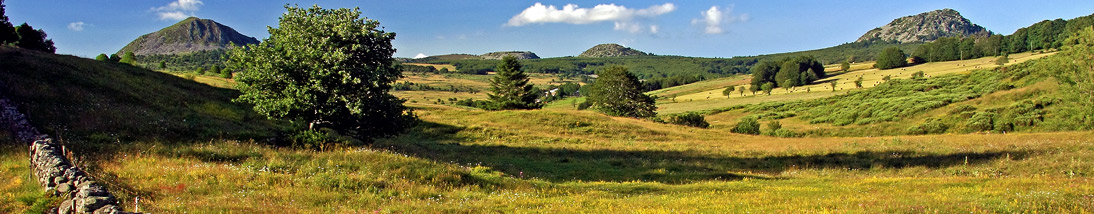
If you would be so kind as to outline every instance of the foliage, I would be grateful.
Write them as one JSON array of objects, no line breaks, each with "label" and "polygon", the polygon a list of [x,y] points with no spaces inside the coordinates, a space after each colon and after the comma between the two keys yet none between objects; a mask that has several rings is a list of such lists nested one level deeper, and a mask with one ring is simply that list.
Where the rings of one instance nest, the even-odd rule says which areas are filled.
[{"label": "foliage", "polygon": [[1005,65],[1008,61],[1009,63],[1009,59],[1008,55],[1004,55],[999,57],[995,60],[995,64],[1000,66]]},{"label": "foliage", "polygon": [[861,88],[863,87],[862,82],[863,84],[863,78],[864,77],[860,76],[854,81],[854,83],[856,87],[857,88]]},{"label": "foliage", "polygon": [[782,129],[782,127],[781,123],[777,120],[771,120],[767,125],[767,132],[764,134],[771,136],[775,136],[775,133],[780,130]]},{"label": "foliage", "polygon": [[688,126],[702,128],[707,128],[711,125],[705,120],[704,116],[698,113],[694,112],[690,112],[683,114],[675,115],[671,116],[668,122],[672,124]]},{"label": "foliage", "polygon": [[734,92],[736,91],[737,87],[735,86],[728,86],[722,91],[722,95],[728,97]]},{"label": "foliage", "polygon": [[788,88],[810,84],[820,78],[825,76],[823,65],[810,56],[800,56],[792,58],[784,58],[776,62],[761,62],[752,68],[752,76],[753,74],[752,84],[754,89],[761,89],[764,83],[771,83],[775,84],[779,87]]},{"label": "foliage", "polygon": [[[880,69],[889,69],[903,67],[907,65],[906,58],[904,52],[898,48],[892,47],[894,48],[888,48],[879,53],[875,66]],[[924,48],[921,45],[920,48]]]},{"label": "foliage", "polygon": [[303,8],[286,6],[287,11],[279,20],[278,28],[269,28],[270,37],[260,43],[230,50],[227,61],[227,70],[236,72],[237,87],[243,94],[236,101],[253,104],[256,112],[271,118],[299,119],[306,123],[309,130],[328,128],[366,140],[372,138],[394,135],[413,125],[416,119],[403,104],[403,100],[388,93],[392,83],[402,76],[391,56],[395,51],[391,44],[396,34],[381,31],[378,21],[362,18],[359,9],[323,9],[318,6]]},{"label": "foliage", "polygon": [[528,84],[529,78],[523,73],[521,65],[513,55],[506,55],[503,59],[497,66],[497,74],[490,80],[491,89],[492,93],[489,94],[489,98],[495,107],[491,109],[505,110],[514,109],[534,109],[542,107],[542,104],[537,103],[538,94],[532,84]]},{"label": "foliage", "polygon": [[850,64],[849,60],[847,61],[845,61],[840,64],[840,71],[846,72],[849,71],[850,68]]},{"label": "foliage", "polygon": [[0,0],[0,45],[12,44],[19,47],[27,49],[54,53],[56,49],[54,43],[51,39],[47,39],[47,35],[44,31],[35,29],[26,23],[18,26],[14,26],[6,15],[5,6],[2,0]]},{"label": "foliage", "polygon": [[771,91],[773,90],[774,86],[774,84],[770,82],[766,82],[768,83],[763,83],[763,84],[760,88],[765,94],[770,95],[771,95]]},{"label": "foliage", "polygon": [[755,117],[742,117],[730,131],[734,133],[747,134],[756,135],[760,134],[760,124]]},{"label": "foliage", "polygon": [[603,113],[614,116],[621,116],[641,118],[648,118],[656,115],[656,107],[654,103],[654,99],[642,92],[639,80],[624,67],[620,66],[611,66],[598,73],[599,77],[592,85],[588,96],[588,100],[593,108]]},{"label": "foliage", "polygon": [[105,54],[100,54],[95,57],[95,60],[100,61],[109,61],[109,57]]},{"label": "foliage", "polygon": [[187,53],[171,54],[137,55],[134,60],[137,66],[149,68],[154,67],[159,67],[162,63],[166,70],[177,71],[194,71],[200,68],[208,68],[214,66],[224,67],[224,61],[227,56],[226,54],[228,50],[208,50],[204,51],[196,51]]},{"label": "foliage", "polygon": [[135,56],[133,52],[126,52],[121,58],[119,62],[122,63],[133,65],[135,65]]}]

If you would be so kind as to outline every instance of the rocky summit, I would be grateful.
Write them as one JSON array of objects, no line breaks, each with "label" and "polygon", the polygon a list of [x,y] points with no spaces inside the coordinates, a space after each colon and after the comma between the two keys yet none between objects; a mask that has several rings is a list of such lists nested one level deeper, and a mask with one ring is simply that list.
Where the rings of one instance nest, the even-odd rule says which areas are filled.
[{"label": "rocky summit", "polygon": [[601,44],[593,47],[585,51],[578,56],[581,57],[610,57],[633,56],[643,56],[652,55],[647,53],[630,48],[617,44]]},{"label": "rocky summit", "polygon": [[951,9],[942,9],[896,19],[888,24],[869,31],[860,37],[857,42],[878,40],[885,41],[895,41],[903,43],[918,42],[930,42],[942,37],[961,36],[989,36],[991,32],[980,26],[972,23],[967,19],[960,15],[958,11]]},{"label": "rocky summit", "polygon": [[233,43],[237,45],[256,44],[260,42],[257,39],[241,34],[230,27],[221,24],[209,19],[201,19],[194,17],[190,17],[175,24],[155,32],[140,36],[117,52],[118,55],[122,55],[127,52],[132,52],[137,55],[176,54],[201,51],[218,50],[227,48]]}]

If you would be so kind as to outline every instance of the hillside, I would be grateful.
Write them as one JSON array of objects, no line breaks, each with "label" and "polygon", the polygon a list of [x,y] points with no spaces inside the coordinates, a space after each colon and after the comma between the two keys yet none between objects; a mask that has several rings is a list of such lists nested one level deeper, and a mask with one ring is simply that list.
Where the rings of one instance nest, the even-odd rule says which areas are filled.
[{"label": "hillside", "polygon": [[539,59],[541,58],[534,53],[529,51],[504,51],[500,52],[493,52],[484,54],[479,57],[489,60],[499,60],[506,56],[513,56],[519,59]]},{"label": "hillside", "polygon": [[942,9],[899,18],[898,18],[887,24],[869,31],[859,38],[856,42],[875,41],[895,41],[903,43],[922,42],[929,42],[942,37],[965,36],[977,36],[982,37],[991,36],[991,32],[963,17],[958,11],[951,9]]},{"label": "hillside", "polygon": [[0,47],[0,77],[3,93],[20,104],[36,125],[45,132],[72,142],[90,142],[107,143],[119,140],[154,139],[183,139],[197,141],[214,137],[229,138],[249,138],[275,135],[276,126],[251,111],[249,107],[231,102],[240,93],[234,90],[218,88],[167,74],[144,69],[120,63],[103,62],[71,56],[63,56],[6,47]]},{"label": "hillside", "polygon": [[577,57],[588,57],[592,58],[609,57],[636,56],[647,56],[652,54],[650,54],[617,44],[599,44],[584,51]]},{"label": "hillside", "polygon": [[242,46],[248,44],[255,44],[259,43],[258,39],[241,34],[232,28],[208,19],[202,19],[191,17],[155,32],[140,36],[121,49],[116,53],[120,56],[127,52],[132,52],[137,55],[158,55],[177,54],[204,51],[212,51],[226,49],[231,44]]}]

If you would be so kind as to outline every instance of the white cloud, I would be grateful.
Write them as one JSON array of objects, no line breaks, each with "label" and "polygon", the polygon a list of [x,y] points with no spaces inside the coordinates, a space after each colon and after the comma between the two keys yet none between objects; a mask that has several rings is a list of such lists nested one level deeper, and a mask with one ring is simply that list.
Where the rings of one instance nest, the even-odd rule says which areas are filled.
[{"label": "white cloud", "polygon": [[716,6],[712,6],[710,9],[700,12],[702,19],[693,19],[692,24],[704,24],[704,33],[709,34],[720,34],[725,33],[724,26],[733,23],[746,21],[749,19],[748,14],[734,15],[732,12],[733,6],[728,7],[723,10]]},{"label": "white cloud", "polygon": [[153,8],[150,10],[157,12],[157,14],[161,20],[181,20],[189,17],[194,16],[194,12],[198,11],[203,4],[202,0],[177,0],[174,2],[172,2],[165,6]]},{"label": "white cloud", "polygon": [[73,31],[80,31],[84,30],[85,23],[81,21],[77,21],[79,22],[75,22],[69,23],[67,28]]},{"label": "white cloud", "polygon": [[412,58],[416,59],[419,59],[427,57],[429,57],[424,54],[425,53],[419,53]]},{"label": "white cloud", "polygon": [[[574,4],[566,4],[560,9],[553,5],[544,5],[541,3],[536,3],[510,19],[510,20],[502,26],[511,26],[516,27],[530,24],[555,23],[582,24],[589,24],[603,22],[614,22],[614,29],[617,30],[635,33],[641,32],[646,28],[635,19],[646,19],[653,18],[674,11],[676,6],[671,3],[667,3],[660,5],[654,5],[644,9],[634,9],[619,5],[611,4],[600,4],[590,8],[581,8]],[[655,32],[657,27],[650,25],[649,29]]]}]

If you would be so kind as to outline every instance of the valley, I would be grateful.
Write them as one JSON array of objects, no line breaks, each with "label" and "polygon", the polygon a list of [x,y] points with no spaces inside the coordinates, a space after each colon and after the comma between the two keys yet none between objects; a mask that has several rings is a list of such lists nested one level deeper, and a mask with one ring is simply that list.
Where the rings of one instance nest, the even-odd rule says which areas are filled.
[{"label": "valley", "polygon": [[[4,114],[22,113],[27,119],[1,120],[0,141],[0,213],[93,212],[76,208],[112,205],[131,212],[157,213],[1094,213],[1094,145],[1094,15],[1040,22],[1006,36],[985,29],[947,8],[901,17],[865,33],[856,41],[822,49],[729,58],[658,55],[615,43],[598,43],[569,57],[546,57],[524,50],[395,58],[395,35],[357,9],[286,6],[269,38],[257,39],[211,19],[190,17],[134,40],[111,56],[103,54],[95,59],[24,47],[26,42],[0,43],[0,98],[10,99],[15,107],[2,109]],[[64,162],[88,175],[80,183],[101,185],[114,196],[92,195],[49,178],[81,173],[68,171],[38,178],[25,142],[8,129],[22,122],[52,137]],[[614,23],[615,30],[657,33],[659,27],[622,28],[676,8],[670,3],[632,11],[633,17]],[[558,8],[537,3],[502,26],[511,31],[531,21],[518,18],[539,7],[549,13]],[[469,36],[424,35],[457,46]],[[897,68],[877,69],[896,58]],[[699,27],[710,19],[690,21]],[[75,197],[101,199],[89,203]]]}]

